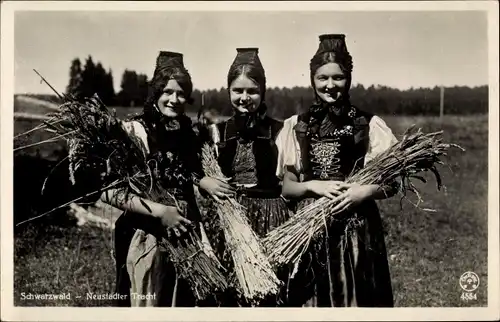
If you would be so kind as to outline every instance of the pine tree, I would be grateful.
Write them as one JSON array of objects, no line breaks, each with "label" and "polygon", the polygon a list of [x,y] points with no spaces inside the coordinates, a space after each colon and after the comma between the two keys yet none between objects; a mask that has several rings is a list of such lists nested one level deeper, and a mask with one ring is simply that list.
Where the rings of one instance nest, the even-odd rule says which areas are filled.
[{"label": "pine tree", "polygon": [[137,102],[138,94],[138,77],[136,72],[126,69],[122,76],[121,86],[121,90],[119,94],[118,93],[120,104],[124,106],[134,106],[142,102]]},{"label": "pine tree", "polygon": [[66,94],[75,96],[76,98],[80,98],[83,93],[83,79],[82,72],[83,74],[81,63],[78,57],[71,62],[69,81],[66,90]]},{"label": "pine tree", "polygon": [[135,99],[137,103],[138,104],[142,105],[145,103],[148,93],[148,79],[147,75],[143,74],[139,74],[137,77],[137,96]]},{"label": "pine tree", "polygon": [[113,105],[115,102],[115,96],[114,83],[111,69],[109,69],[108,73],[105,74],[104,84],[106,101],[104,102],[108,105]]},{"label": "pine tree", "polygon": [[96,88],[94,84],[94,80],[95,68],[96,68],[91,56],[89,55],[86,61],[82,75],[83,84],[82,89],[82,94],[87,97],[91,97],[96,91]]},{"label": "pine tree", "polygon": [[99,62],[98,62],[95,67],[93,78],[93,82],[92,80],[94,92],[98,94],[101,99],[106,105],[108,100],[107,94],[107,91],[105,87],[106,85],[106,72],[101,63]]}]

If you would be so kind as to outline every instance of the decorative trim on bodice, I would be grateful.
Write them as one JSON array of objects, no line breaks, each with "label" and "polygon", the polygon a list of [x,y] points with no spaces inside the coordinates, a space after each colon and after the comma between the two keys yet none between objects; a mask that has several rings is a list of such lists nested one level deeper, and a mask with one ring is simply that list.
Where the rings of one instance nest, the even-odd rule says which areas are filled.
[{"label": "decorative trim on bodice", "polygon": [[351,106],[348,112],[335,118],[332,122],[327,113],[323,113],[324,120],[314,120],[315,124],[311,127],[310,120],[314,117],[308,112],[298,116],[298,122],[294,128],[298,142],[300,146],[303,173],[302,180],[310,180],[314,179],[327,180],[344,180],[354,170],[363,167],[363,157],[367,150],[369,137],[369,122],[371,115],[363,112],[352,106]]},{"label": "decorative trim on bodice", "polygon": [[232,166],[234,173],[233,181],[239,184],[246,185],[258,185],[257,171],[257,167],[255,159],[253,152],[253,142],[242,142],[238,141],[235,155]]},{"label": "decorative trim on bodice", "polygon": [[339,172],[340,168],[340,159],[338,155],[340,151],[340,143],[335,140],[331,142],[319,142],[311,143],[311,158],[312,170],[315,174],[319,174],[319,179],[326,180],[333,177]]}]

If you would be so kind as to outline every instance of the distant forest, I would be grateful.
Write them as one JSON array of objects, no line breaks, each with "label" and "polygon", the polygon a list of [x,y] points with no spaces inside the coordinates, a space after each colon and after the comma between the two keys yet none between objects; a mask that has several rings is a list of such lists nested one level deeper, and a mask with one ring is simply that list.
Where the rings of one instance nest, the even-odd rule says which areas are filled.
[{"label": "distant forest", "polygon": [[[373,86],[367,87],[359,84],[352,87],[350,91],[351,103],[365,111],[383,115],[440,115],[440,87],[400,90],[384,86]],[[483,114],[488,113],[488,86],[474,87],[449,87],[444,89],[444,114]],[[266,95],[266,102],[271,112],[272,116],[281,119],[306,110],[312,102],[314,93],[311,87],[275,88],[267,88]],[[218,90],[204,91],[205,108],[214,110],[223,115],[230,115],[232,110],[228,97],[227,89],[222,88]],[[195,101],[194,110],[199,111],[202,92],[196,90],[194,94]]]},{"label": "distant forest", "polygon": [[[106,71],[100,62],[96,64],[89,55],[83,67],[78,57],[71,62],[69,80],[66,92],[79,96],[90,96],[96,92],[108,106],[133,107],[141,107],[147,95],[148,76],[128,69],[123,73],[119,92],[115,93],[113,86],[113,78],[111,70]],[[379,85],[366,87],[358,83],[352,87],[350,91],[352,103],[363,110],[383,115],[391,114],[396,115],[439,115],[440,109],[440,88],[416,88],[401,90]],[[457,115],[472,114],[483,114],[488,113],[488,86],[472,87],[457,86],[444,88],[444,113]],[[271,116],[279,119],[283,119],[307,109],[313,98],[313,91],[311,87],[304,87],[282,88],[275,87],[266,89],[266,100]],[[233,112],[228,99],[227,89],[222,88],[203,91],[195,90],[193,94],[194,102],[187,111],[197,113],[204,103],[204,109],[209,109],[221,115],[229,115]],[[31,95],[56,102],[58,97],[52,95]]]}]

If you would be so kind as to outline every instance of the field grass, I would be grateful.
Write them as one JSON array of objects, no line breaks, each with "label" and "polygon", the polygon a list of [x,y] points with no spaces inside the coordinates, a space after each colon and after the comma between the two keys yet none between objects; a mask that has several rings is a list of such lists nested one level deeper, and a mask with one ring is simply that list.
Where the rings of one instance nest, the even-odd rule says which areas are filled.
[{"label": "field grass", "polygon": [[[112,300],[93,300],[85,298],[89,293],[104,294],[112,293],[114,289],[114,263],[111,254],[111,233],[99,229],[84,226],[78,227],[74,225],[66,225],[57,224],[37,226],[37,224],[28,224],[21,234],[15,237],[14,278],[14,306],[95,306],[113,306]],[[70,294],[70,300],[28,300],[23,294]]]},{"label": "field grass", "polygon": [[[424,306],[487,306],[487,252],[488,211],[487,207],[488,193],[488,136],[486,116],[477,117],[447,117],[442,126],[437,118],[386,118],[387,122],[396,133],[400,133],[412,123],[422,127],[424,131],[444,130],[443,136],[446,141],[460,144],[467,151],[451,150],[448,159],[449,169],[441,167],[441,172],[446,189],[440,193],[436,191],[431,179],[426,187],[420,184],[425,207],[435,209],[435,213],[418,210],[408,203],[403,203],[402,211],[397,199],[388,200],[380,203],[386,226],[388,248],[396,302],[396,306]],[[458,282],[460,275],[467,271],[474,271],[480,278],[481,284],[477,292],[478,301],[465,302],[460,299],[462,291]]]},{"label": "field grass", "polygon": [[[400,202],[399,197],[379,202],[386,228],[386,236],[396,307],[434,307],[487,306],[487,254],[488,132],[488,116],[447,116],[441,125],[439,118],[425,117],[405,117],[385,116],[384,119],[398,136],[412,123],[427,131],[444,130],[444,141],[460,144],[467,151],[451,150],[448,160],[449,168],[440,168],[446,189],[438,193],[432,178],[427,185],[419,184],[425,207],[435,209],[435,213],[417,209],[407,201]],[[114,263],[110,254],[111,246],[111,233],[89,227],[77,227],[72,221],[48,218],[44,221],[29,223],[16,231],[15,241],[14,304],[22,306],[112,306],[111,301],[89,301],[85,297],[88,292],[101,293],[112,293],[114,288]],[[458,282],[460,275],[467,271],[472,271],[478,274],[481,280],[476,301],[463,302],[460,298],[462,291]],[[46,301],[38,300],[21,300],[21,292],[30,293],[71,293],[71,300]]]}]

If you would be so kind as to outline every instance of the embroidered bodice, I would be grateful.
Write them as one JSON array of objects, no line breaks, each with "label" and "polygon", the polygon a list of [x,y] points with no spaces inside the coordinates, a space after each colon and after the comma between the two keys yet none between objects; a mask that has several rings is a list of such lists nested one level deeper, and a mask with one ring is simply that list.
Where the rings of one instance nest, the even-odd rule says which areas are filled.
[{"label": "embroidered bodice", "polygon": [[277,154],[277,148],[275,144],[275,138],[282,126],[282,122],[277,121],[264,115],[251,129],[248,129],[246,122],[233,117],[226,121],[218,124],[218,128],[220,136],[219,149],[219,156],[218,160],[222,170],[225,175],[232,178],[232,182],[238,185],[243,185],[247,187],[274,188],[278,186],[279,181],[275,174]]},{"label": "embroidered bodice", "polygon": [[283,128],[276,140],[278,151],[278,164],[276,170],[277,177],[282,178],[287,169],[293,171],[300,177],[302,181],[316,179],[338,179],[342,180],[354,170],[361,167],[394,144],[397,140],[390,129],[380,117],[366,113],[354,107],[354,113],[346,114],[342,117],[332,119],[322,119],[322,123],[311,126],[309,113],[293,116],[284,121]]},{"label": "embroidered bodice", "polygon": [[357,167],[362,167],[362,162],[355,162],[361,159],[366,152],[368,133],[368,125],[371,115],[359,111],[350,106],[350,110],[342,115],[337,116],[333,119],[326,114],[322,120],[317,120],[318,126],[315,128],[311,128],[311,116],[306,113],[298,117],[300,120],[295,129],[300,137],[299,143],[303,152],[304,173],[305,180],[317,179],[324,180],[344,180]]}]

